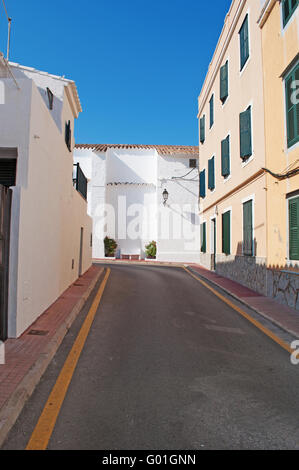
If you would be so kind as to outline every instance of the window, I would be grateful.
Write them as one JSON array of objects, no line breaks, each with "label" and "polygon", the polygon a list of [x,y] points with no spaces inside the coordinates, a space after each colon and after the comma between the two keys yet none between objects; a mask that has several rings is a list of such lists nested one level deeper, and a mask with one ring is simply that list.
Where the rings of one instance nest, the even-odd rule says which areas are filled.
[{"label": "window", "polygon": [[253,225],[252,200],[249,201],[243,204],[243,254],[246,256],[253,256]]},{"label": "window", "polygon": [[287,136],[287,144],[288,148],[295,144],[295,143],[299,141],[299,108],[298,91],[297,93],[299,82],[299,62],[285,79],[286,99],[286,104]]},{"label": "window", "polygon": [[47,92],[49,104],[49,109],[52,110],[53,108],[54,95],[53,94],[49,88],[47,88]]},{"label": "window", "polygon": [[200,227],[201,243],[201,251],[202,253],[206,253],[206,222],[203,222]]},{"label": "window", "polygon": [[299,1],[297,0],[283,0],[282,4],[283,22],[283,23],[284,28],[292,16],[297,7],[299,3]]},{"label": "window", "polygon": [[197,160],[195,159],[189,159],[189,168],[197,168]]},{"label": "window", "polygon": [[213,126],[214,122],[214,95],[212,95],[212,96],[209,103],[210,105],[210,129]]},{"label": "window", "polygon": [[205,181],[205,170],[204,170],[200,172],[200,196],[201,198],[205,198],[206,194]]},{"label": "window", "polygon": [[228,256],[231,252],[230,248],[231,240],[231,212],[229,211],[223,214],[222,215],[222,252]]},{"label": "window", "polygon": [[299,260],[299,196],[289,200],[289,260]]},{"label": "window", "polygon": [[251,105],[246,111],[240,114],[240,157],[244,160],[248,158],[252,155],[252,147],[251,124]]},{"label": "window", "polygon": [[240,40],[240,64],[241,70],[242,70],[246,63],[249,57],[249,34],[248,19],[248,15],[246,15],[245,19],[239,32]]},{"label": "window", "polygon": [[220,99],[222,102],[223,103],[225,102],[228,96],[228,61],[226,61],[226,63],[221,67],[220,72]]},{"label": "window", "polygon": [[0,184],[7,187],[15,186],[16,184],[16,169],[17,159],[15,158],[0,158]]},{"label": "window", "polygon": [[230,136],[226,136],[228,137],[222,141],[221,144],[221,172],[222,176],[226,178],[230,175]]},{"label": "window", "polygon": [[200,141],[202,144],[205,140],[205,114],[200,120]]},{"label": "window", "polygon": [[208,162],[208,187],[210,190],[214,190],[215,188],[215,159],[213,156]]},{"label": "window", "polygon": [[65,140],[67,147],[71,153],[71,124],[69,120],[65,125]]}]

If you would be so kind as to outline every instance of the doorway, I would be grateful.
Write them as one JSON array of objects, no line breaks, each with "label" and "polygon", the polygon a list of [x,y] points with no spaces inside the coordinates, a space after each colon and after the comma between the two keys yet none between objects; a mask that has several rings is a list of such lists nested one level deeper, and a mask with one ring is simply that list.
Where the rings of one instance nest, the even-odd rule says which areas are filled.
[{"label": "doorway", "polygon": [[83,227],[81,227],[80,236],[80,243],[79,260],[79,267],[78,276],[80,277],[82,275],[82,271],[83,255],[83,241],[84,231]]},{"label": "doorway", "polygon": [[9,259],[10,237],[11,206],[12,194],[12,190],[0,184],[0,340],[5,341],[8,336],[8,290],[9,268]]},{"label": "doorway", "polygon": [[216,269],[216,254],[217,250],[216,241],[216,218],[215,218],[211,220],[211,270],[215,271]]}]

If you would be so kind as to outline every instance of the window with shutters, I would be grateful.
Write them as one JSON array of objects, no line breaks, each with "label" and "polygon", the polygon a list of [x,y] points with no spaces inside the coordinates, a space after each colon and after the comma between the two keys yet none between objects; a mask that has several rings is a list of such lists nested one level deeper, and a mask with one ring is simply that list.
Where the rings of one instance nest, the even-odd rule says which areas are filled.
[{"label": "window with shutters", "polygon": [[246,63],[249,57],[249,29],[248,16],[247,14],[239,32],[240,42],[240,66],[241,70],[242,70]]},{"label": "window with shutters", "polygon": [[228,61],[226,61],[226,62],[220,69],[220,99],[222,102],[223,103],[225,102],[228,96]]},{"label": "window with shutters", "polygon": [[71,153],[71,124],[69,120],[65,125],[65,141],[68,149]]},{"label": "window with shutters", "polygon": [[251,106],[249,106],[247,110],[244,112],[240,114],[240,157],[244,160],[248,159],[252,154],[252,141],[251,118]]},{"label": "window with shutters", "polygon": [[298,6],[299,2],[299,0],[283,0],[282,3],[282,7],[283,23],[284,28],[292,16]]},{"label": "window with shutters", "polygon": [[16,175],[17,159],[15,158],[0,158],[0,184],[7,187],[15,186],[16,184]]},{"label": "window with shutters", "polygon": [[243,255],[248,256],[253,256],[253,201],[252,200],[245,202],[243,205]]},{"label": "window with shutters", "polygon": [[208,187],[210,190],[214,190],[215,188],[215,159],[213,156],[208,162]]},{"label": "window with shutters", "polygon": [[287,144],[288,148],[292,146],[299,141],[299,92],[298,94],[299,86],[299,62],[288,75],[285,79],[286,111],[286,116],[287,140]]},{"label": "window with shutters", "polygon": [[203,143],[204,143],[205,139],[205,114],[200,120],[200,142]]},{"label": "window with shutters", "polygon": [[230,250],[231,240],[231,211],[227,211],[226,213],[222,214],[222,252],[227,255],[231,254],[231,248]]},{"label": "window with shutters", "polygon": [[227,136],[227,138],[221,141],[221,173],[224,178],[227,178],[230,174],[230,136]]},{"label": "window with shutters", "polygon": [[211,98],[209,103],[210,107],[210,129],[213,126],[214,122],[214,93]]},{"label": "window with shutters", "polygon": [[205,170],[202,170],[200,173],[200,196],[201,198],[205,198],[206,194],[205,181]]},{"label": "window with shutters", "polygon": [[289,260],[299,260],[299,196],[289,200]]},{"label": "window with shutters", "polygon": [[206,253],[206,222],[205,222],[200,225],[201,242],[201,251],[202,253]]}]

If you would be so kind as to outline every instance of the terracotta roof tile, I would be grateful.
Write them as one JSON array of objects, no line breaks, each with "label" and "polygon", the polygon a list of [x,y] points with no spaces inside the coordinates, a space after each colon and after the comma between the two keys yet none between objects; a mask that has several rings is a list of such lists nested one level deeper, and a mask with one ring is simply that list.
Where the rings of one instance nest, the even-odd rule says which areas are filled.
[{"label": "terracotta roof tile", "polygon": [[187,154],[190,155],[198,156],[199,152],[199,147],[195,146],[187,146],[165,145],[142,145],[120,144],[76,144],[75,148],[82,149],[92,149],[99,152],[106,152],[108,148],[127,149],[156,149],[159,154],[162,155]]}]

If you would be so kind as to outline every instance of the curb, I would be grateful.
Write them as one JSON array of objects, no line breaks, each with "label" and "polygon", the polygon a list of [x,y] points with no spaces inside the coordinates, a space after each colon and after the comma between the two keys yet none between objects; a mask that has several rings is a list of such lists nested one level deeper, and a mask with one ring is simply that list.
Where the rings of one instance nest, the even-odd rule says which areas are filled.
[{"label": "curb", "polygon": [[290,334],[296,338],[298,338],[298,330],[297,332],[291,328],[286,326],[282,323],[268,315],[264,312],[255,307],[254,307],[227,289],[219,285],[211,280],[206,278],[197,271],[188,265],[187,264],[187,269],[191,271],[196,275],[202,280],[212,285],[221,291],[225,293],[239,302],[259,315],[260,315],[280,328],[284,331]]},{"label": "curb", "polygon": [[102,265],[106,264],[113,265],[122,265],[141,266],[145,266],[166,267],[171,267],[180,268],[185,265],[186,267],[187,265],[188,264],[182,262],[182,263],[169,262],[157,261],[150,260],[150,261],[118,260],[106,260],[94,259],[92,260],[93,264],[98,264]]},{"label": "curb", "polygon": [[103,267],[91,282],[83,296],[78,301],[70,313],[68,317],[58,329],[53,337],[39,357],[29,370],[17,387],[11,396],[0,410],[0,447],[3,444],[9,432],[18,418],[25,404],[30,397],[57,351],[69,329],[86,302],[95,286],[103,274],[105,270]]}]

